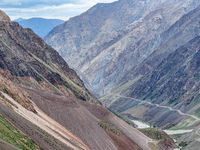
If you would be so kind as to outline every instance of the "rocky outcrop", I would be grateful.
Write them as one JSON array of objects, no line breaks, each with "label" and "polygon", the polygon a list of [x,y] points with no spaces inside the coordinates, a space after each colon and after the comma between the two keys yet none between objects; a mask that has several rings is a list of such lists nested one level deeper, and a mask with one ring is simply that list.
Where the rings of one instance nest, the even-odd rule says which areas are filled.
[{"label": "rocky outcrop", "polygon": [[1,10],[0,11],[0,21],[10,22],[11,21],[9,17]]}]

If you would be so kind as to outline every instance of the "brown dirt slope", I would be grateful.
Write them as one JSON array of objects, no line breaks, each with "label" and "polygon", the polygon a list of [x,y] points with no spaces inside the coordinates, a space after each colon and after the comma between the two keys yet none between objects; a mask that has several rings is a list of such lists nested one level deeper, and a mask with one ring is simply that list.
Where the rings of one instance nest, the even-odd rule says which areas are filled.
[{"label": "brown dirt slope", "polygon": [[[112,114],[112,113],[103,107],[92,104],[82,101],[76,100],[78,99],[68,97],[59,93],[54,93],[35,89],[31,88],[23,87],[30,95],[34,103],[45,113],[63,126],[73,134],[83,141],[90,149],[95,150],[101,150],[110,149],[108,150],[117,149],[121,149],[125,148],[132,149],[134,145],[134,149],[139,149],[140,146],[143,149],[148,150],[149,148],[147,143],[152,140],[143,134]],[[97,123],[102,120],[112,124],[118,128],[124,135],[120,136],[116,135],[111,132],[104,131]]]},{"label": "brown dirt slope", "polygon": [[0,150],[19,150],[19,149],[12,145],[0,139]]}]

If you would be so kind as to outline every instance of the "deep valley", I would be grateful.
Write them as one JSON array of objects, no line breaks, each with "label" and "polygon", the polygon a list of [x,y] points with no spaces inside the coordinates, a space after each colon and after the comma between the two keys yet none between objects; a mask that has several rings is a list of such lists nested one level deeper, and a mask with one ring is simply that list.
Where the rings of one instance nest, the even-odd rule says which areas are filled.
[{"label": "deep valley", "polygon": [[[45,37],[40,37],[31,28],[23,28],[18,22],[12,22],[8,15],[0,9],[0,149],[4,150],[8,149],[53,150],[57,149],[64,150],[68,149],[85,150],[199,150],[200,144],[200,1],[196,0],[119,0],[109,3],[99,3],[80,15],[71,18],[65,22],[58,20],[49,20],[47,24],[53,28]],[[31,22],[35,19],[29,19],[25,21],[42,33],[45,23]]]}]

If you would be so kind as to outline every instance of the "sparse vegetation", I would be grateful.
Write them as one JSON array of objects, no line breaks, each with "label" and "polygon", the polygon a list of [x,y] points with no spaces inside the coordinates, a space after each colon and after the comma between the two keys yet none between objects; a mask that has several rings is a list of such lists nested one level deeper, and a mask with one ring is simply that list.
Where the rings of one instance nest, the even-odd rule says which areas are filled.
[{"label": "sparse vegetation", "polygon": [[200,116],[200,108],[196,110],[195,113],[199,118]]},{"label": "sparse vegetation", "polygon": [[[1,83],[0,86],[0,91],[1,91],[9,96],[25,108],[35,113],[36,113],[36,112],[33,107],[31,102],[30,99],[29,95],[24,91],[17,87],[13,85],[8,85],[12,83],[8,83],[4,82],[6,83]],[[4,101],[8,104],[13,106],[17,108],[17,106],[15,105],[1,93],[0,96],[3,100]],[[20,93],[22,94],[19,94]]]},{"label": "sparse vegetation", "polygon": [[159,92],[155,92],[155,93],[148,97],[149,99],[153,100],[155,98],[158,93]]},{"label": "sparse vegetation", "polygon": [[177,134],[171,135],[169,136],[176,140],[183,136],[184,135],[188,134],[186,133],[181,133],[183,134]]},{"label": "sparse vegetation", "polygon": [[163,132],[158,129],[154,128],[147,128],[143,129],[139,129],[139,130],[149,137],[156,140],[162,140],[167,141],[167,137],[166,136]]},{"label": "sparse vegetation", "polygon": [[[19,108],[17,106],[4,97],[4,96],[0,91],[0,100],[1,100],[5,101],[7,106],[9,107],[14,106],[15,108]],[[10,105],[12,106],[9,106]]]},{"label": "sparse vegetation", "polygon": [[103,129],[110,132],[114,133],[114,134],[119,136],[123,135],[122,131],[121,131],[116,127],[112,124],[108,122],[100,120],[99,122],[98,120],[98,125]]},{"label": "sparse vegetation", "polygon": [[[153,143],[148,143],[149,145],[153,150],[157,150],[157,149],[159,150],[160,148],[159,149],[160,145],[159,144],[163,145],[163,144],[168,146],[169,147],[173,147],[175,148],[176,146],[173,139],[168,135],[164,132],[158,129],[154,128],[147,128],[143,129],[138,129],[147,136],[150,137],[150,138],[155,140],[155,142]],[[156,142],[158,143],[155,143]]]},{"label": "sparse vegetation", "polygon": [[9,122],[2,116],[0,114],[0,138],[5,141],[17,147],[18,148],[25,150],[37,150],[42,149],[36,144],[35,143],[35,142],[30,139],[23,134],[18,130]]},{"label": "sparse vegetation", "polygon": [[118,117],[123,120],[127,123],[135,128],[136,127],[134,123],[127,118],[116,112],[109,109],[110,111]]},{"label": "sparse vegetation", "polygon": [[195,119],[191,117],[188,117],[186,120],[176,125],[169,129],[172,130],[182,130],[187,129],[193,126],[193,125],[195,121]]},{"label": "sparse vegetation", "polygon": [[141,75],[136,78],[132,80],[127,82],[125,81],[121,83],[110,91],[113,93],[121,93],[122,91],[125,92],[126,91],[128,93],[126,90],[128,90],[131,85],[132,85],[142,77],[142,75]]},{"label": "sparse vegetation", "polygon": [[187,142],[183,141],[180,143],[179,142],[179,146],[181,147],[182,150],[184,148],[192,142],[192,141]]},{"label": "sparse vegetation", "polygon": [[159,148],[155,145],[157,144],[151,143],[149,142],[148,144],[151,149],[154,150],[159,150]]}]

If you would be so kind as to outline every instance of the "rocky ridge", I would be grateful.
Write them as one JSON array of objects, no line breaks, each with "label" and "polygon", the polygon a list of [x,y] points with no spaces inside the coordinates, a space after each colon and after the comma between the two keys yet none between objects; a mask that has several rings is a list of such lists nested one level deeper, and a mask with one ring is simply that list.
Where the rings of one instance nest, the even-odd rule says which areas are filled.
[{"label": "rocky ridge", "polygon": [[65,61],[64,61],[54,49],[49,46],[38,36],[30,29],[26,29],[22,28],[19,24],[15,22],[10,22],[8,15],[6,18],[5,13],[1,13],[2,18],[0,26],[0,42],[1,50],[0,48],[1,55],[0,66],[2,75],[8,79],[16,83],[20,83],[25,84],[32,87],[42,88],[50,90],[57,92],[62,92],[68,95],[70,95],[86,101],[90,101],[95,103],[99,103],[95,97],[85,88],[83,83],[77,75],[75,71],[69,68]]},{"label": "rocky ridge", "polygon": [[[8,121],[15,126],[18,130],[31,139],[42,149],[46,149],[50,150],[57,149],[114,149],[141,149],[150,150],[148,143],[153,141],[136,129],[132,127],[105,108],[101,106],[95,97],[85,88],[83,83],[76,74],[76,72],[69,68],[65,61],[60,57],[56,51],[49,46],[30,29],[24,29],[17,23],[11,22],[7,19],[2,19],[0,22],[0,64],[0,114]],[[106,130],[105,126],[116,130]],[[3,18],[7,18],[4,13],[0,14]],[[0,133],[5,133],[1,129]],[[19,139],[25,142],[27,140]],[[101,122],[101,127],[98,123]],[[16,132],[14,129],[12,132]]]},{"label": "rocky ridge", "polygon": [[79,16],[72,18],[65,23],[55,28],[44,38],[46,42],[53,46],[69,64],[72,67],[76,70],[90,89],[98,95],[105,93],[112,88],[123,82],[124,79],[130,80],[133,79],[132,75],[127,76],[134,68],[136,66],[140,64],[158,48],[162,45],[161,40],[161,34],[165,31],[185,14],[194,9],[198,6],[199,2],[190,0],[184,1],[156,1],[152,0],[146,1],[139,0],[135,1],[131,0],[120,0],[113,3],[107,4],[98,4]]}]

